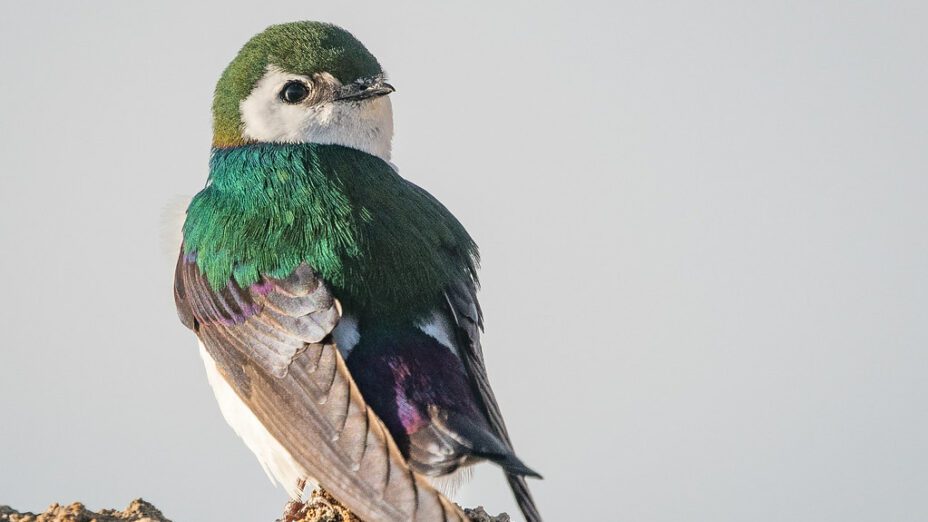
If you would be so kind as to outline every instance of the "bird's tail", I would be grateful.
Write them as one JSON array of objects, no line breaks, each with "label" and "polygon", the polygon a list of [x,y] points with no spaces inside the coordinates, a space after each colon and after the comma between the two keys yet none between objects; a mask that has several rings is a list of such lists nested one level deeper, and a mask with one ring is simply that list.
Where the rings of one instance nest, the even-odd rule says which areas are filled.
[{"label": "bird's tail", "polygon": [[517,474],[507,473],[506,476],[517,502],[525,518],[526,522],[541,522],[542,519],[534,500],[529,490],[525,477]]}]

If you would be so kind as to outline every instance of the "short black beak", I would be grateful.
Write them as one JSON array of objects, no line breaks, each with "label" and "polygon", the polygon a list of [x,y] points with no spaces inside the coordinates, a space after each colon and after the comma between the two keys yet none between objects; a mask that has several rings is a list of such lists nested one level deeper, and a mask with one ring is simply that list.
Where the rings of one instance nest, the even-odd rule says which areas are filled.
[{"label": "short black beak", "polygon": [[362,78],[339,88],[335,94],[335,101],[358,101],[387,95],[395,91],[395,88],[384,80],[381,76],[373,76],[375,77]]}]

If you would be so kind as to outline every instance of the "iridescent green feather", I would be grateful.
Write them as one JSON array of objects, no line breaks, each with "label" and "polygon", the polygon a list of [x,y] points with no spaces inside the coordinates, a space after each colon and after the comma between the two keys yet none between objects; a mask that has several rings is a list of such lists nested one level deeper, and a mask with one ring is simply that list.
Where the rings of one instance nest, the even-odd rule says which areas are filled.
[{"label": "iridescent green feather", "polygon": [[257,144],[213,150],[209,185],[192,200],[184,228],[184,253],[197,255],[197,263],[215,290],[224,287],[232,277],[242,287],[259,281],[262,274],[283,278],[304,260],[323,276],[344,305],[376,315],[408,318],[425,314],[441,299],[443,289],[457,279],[476,278],[477,247],[463,227],[447,209],[425,191],[401,178],[387,162],[357,150],[334,145],[304,144]]}]

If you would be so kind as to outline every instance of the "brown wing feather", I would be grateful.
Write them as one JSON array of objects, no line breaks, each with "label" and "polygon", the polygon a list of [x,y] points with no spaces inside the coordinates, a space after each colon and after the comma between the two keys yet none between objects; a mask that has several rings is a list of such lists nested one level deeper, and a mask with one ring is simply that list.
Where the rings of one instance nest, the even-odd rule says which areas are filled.
[{"label": "brown wing feather", "polygon": [[265,277],[261,283],[244,289],[232,283],[220,291],[212,291],[193,259],[179,258],[175,278],[175,298],[181,321],[195,331],[231,386],[271,434],[316,481],[365,521],[467,521],[463,511],[438,493],[409,468],[382,422],[367,406],[329,334],[339,320],[337,305],[324,284],[308,266],[302,265],[290,277],[280,280]]},{"label": "brown wing feather", "polygon": [[[461,282],[447,289],[446,297],[450,313],[458,328],[459,345],[463,348],[460,355],[474,388],[484,407],[485,413],[496,435],[512,449],[512,444],[499,407],[489,382],[480,341],[480,333],[483,327],[482,312],[476,297],[476,287],[472,281]],[[506,472],[506,477],[519,506],[528,522],[541,522],[541,516],[523,475]]]}]

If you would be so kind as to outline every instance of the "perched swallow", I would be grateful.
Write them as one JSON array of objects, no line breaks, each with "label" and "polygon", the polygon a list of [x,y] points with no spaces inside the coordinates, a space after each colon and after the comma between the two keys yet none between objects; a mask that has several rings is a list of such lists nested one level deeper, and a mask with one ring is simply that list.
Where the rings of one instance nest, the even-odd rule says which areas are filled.
[{"label": "perched swallow", "polygon": [[515,454],[487,377],[480,341],[482,314],[476,297],[478,248],[460,222],[429,193],[399,176],[390,159],[393,126],[390,93],[394,92],[376,58],[347,31],[327,23],[301,22],[272,26],[248,41],[218,80],[213,105],[214,138],[207,186],[190,202],[183,228],[183,243],[176,267],[174,293],[180,321],[197,334],[209,380],[226,420],[255,454],[267,473],[298,500],[305,480],[318,483],[365,521],[467,520],[461,510],[434,489],[428,481],[485,459],[502,466],[527,521],[541,520],[523,477],[536,475]]}]

